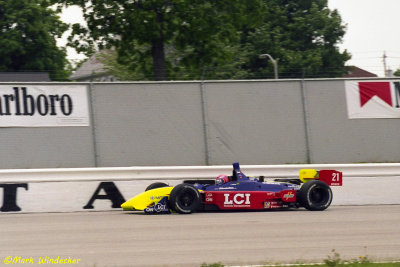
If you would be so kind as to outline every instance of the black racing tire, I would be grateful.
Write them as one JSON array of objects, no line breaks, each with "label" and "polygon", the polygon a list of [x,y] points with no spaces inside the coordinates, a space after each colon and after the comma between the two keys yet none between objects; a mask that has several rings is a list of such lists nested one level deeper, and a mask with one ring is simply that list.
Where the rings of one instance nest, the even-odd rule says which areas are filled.
[{"label": "black racing tire", "polygon": [[164,183],[160,182],[156,182],[151,184],[144,190],[147,191],[153,189],[165,187],[168,187],[168,185]]},{"label": "black racing tire", "polygon": [[308,210],[315,211],[321,211],[327,209],[330,205],[332,201],[333,196],[331,188],[324,182],[317,180],[312,180],[302,185],[302,187],[298,190],[297,195],[299,204],[304,207]]},{"label": "black racing tire", "polygon": [[189,214],[196,211],[199,207],[200,203],[200,194],[198,190],[193,185],[184,183],[176,186],[171,190],[169,202],[171,208],[177,212],[183,214]]}]

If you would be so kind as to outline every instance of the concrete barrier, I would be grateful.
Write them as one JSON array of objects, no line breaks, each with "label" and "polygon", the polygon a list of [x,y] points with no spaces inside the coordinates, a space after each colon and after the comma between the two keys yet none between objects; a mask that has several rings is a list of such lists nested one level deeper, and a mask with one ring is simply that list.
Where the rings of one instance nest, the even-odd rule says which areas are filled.
[{"label": "concrete barrier", "polygon": [[[99,181],[124,181],[147,180],[180,180],[190,178],[214,178],[219,174],[228,174],[232,172],[232,165],[222,165],[220,166],[179,166],[157,167],[123,167],[101,168],[62,168],[40,169],[22,169],[0,170],[0,183],[16,183],[27,182],[31,183],[42,182],[66,182]],[[297,177],[299,170],[303,168],[320,169],[335,169],[343,172],[344,177],[366,177],[389,176],[400,176],[400,163],[375,163],[373,164],[304,164],[282,165],[242,165],[241,168],[246,175],[251,176],[261,176],[282,178],[283,177]]]},{"label": "concrete barrier", "polygon": [[[232,166],[225,166],[163,167],[92,168],[66,169],[35,169],[13,170],[0,170],[0,186],[1,212],[67,212],[91,210],[105,210],[118,209],[121,203],[144,190],[148,184],[157,181],[162,181],[174,186],[184,179],[197,178],[214,178],[219,174],[229,174],[232,170]],[[334,196],[333,205],[355,205],[400,204],[397,188],[400,188],[400,164],[340,164],[296,165],[242,165],[243,172],[249,176],[264,176],[273,178],[292,177],[297,177],[300,168],[335,169],[343,172],[344,182],[343,187],[333,187]]]}]

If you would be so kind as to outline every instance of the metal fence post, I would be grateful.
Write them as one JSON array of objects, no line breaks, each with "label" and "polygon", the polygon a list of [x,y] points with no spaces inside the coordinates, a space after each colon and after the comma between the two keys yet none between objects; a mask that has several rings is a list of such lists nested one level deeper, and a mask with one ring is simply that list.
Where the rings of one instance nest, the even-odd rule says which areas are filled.
[{"label": "metal fence post", "polygon": [[96,127],[94,115],[94,105],[93,88],[93,83],[91,82],[90,81],[88,90],[89,106],[90,117],[92,132],[93,147],[93,151],[94,163],[95,167],[99,167],[98,164],[97,142],[96,135]]},{"label": "metal fence post", "polygon": [[210,165],[209,145],[208,138],[208,131],[209,129],[208,125],[207,108],[207,99],[205,93],[205,83],[203,77],[202,77],[200,85],[201,103],[202,112],[203,128],[203,132],[205,148],[205,163],[207,166]]},{"label": "metal fence post", "polygon": [[306,101],[305,82],[304,77],[304,73],[303,71],[303,76],[301,80],[301,89],[302,99],[303,115],[305,132],[305,136],[306,154],[306,163],[309,164],[312,162],[311,152],[310,135],[309,123],[308,116],[308,111]]}]

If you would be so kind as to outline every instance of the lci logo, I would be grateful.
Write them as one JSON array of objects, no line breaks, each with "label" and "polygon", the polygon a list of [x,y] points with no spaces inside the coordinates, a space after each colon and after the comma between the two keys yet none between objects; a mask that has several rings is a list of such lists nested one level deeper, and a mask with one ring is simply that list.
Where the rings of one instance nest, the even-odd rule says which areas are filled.
[{"label": "lci logo", "polygon": [[228,194],[224,194],[224,205],[232,205],[234,204],[239,205],[246,204],[244,205],[249,205],[250,203],[250,198],[251,194],[249,193],[239,193],[235,194],[231,199],[231,194],[227,193]]}]

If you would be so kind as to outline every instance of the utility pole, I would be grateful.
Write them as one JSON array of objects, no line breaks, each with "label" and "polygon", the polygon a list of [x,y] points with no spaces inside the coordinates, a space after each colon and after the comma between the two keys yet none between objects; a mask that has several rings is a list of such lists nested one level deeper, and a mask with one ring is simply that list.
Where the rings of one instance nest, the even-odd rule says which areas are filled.
[{"label": "utility pole", "polygon": [[385,77],[389,76],[386,74],[388,74],[387,71],[387,66],[386,61],[387,55],[386,57],[386,52],[384,51],[383,55],[382,59],[383,58],[384,73],[384,77]]}]

